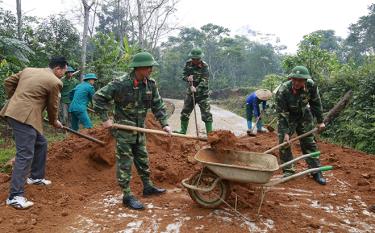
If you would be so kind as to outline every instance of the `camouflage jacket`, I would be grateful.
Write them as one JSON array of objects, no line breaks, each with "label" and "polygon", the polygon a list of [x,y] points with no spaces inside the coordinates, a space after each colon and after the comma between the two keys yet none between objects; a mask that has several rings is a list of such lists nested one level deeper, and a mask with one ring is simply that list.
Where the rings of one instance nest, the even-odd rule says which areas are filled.
[{"label": "camouflage jacket", "polygon": [[320,96],[318,88],[312,79],[308,79],[306,83],[306,88],[304,89],[298,90],[296,94],[293,94],[292,89],[292,82],[288,81],[282,84],[279,89],[276,95],[276,110],[278,114],[279,126],[279,130],[287,132],[291,123],[301,121],[309,110],[310,109],[313,116],[316,117],[318,123],[323,123],[322,109],[322,105]]},{"label": "camouflage jacket", "polygon": [[[208,64],[203,61],[201,61],[199,65],[194,65],[192,64],[192,60],[191,59],[187,61],[183,71],[183,80],[187,82],[187,77],[191,75],[193,75],[193,80],[194,78],[193,84],[196,89],[197,89],[196,96],[199,97],[199,96],[208,97],[209,93],[209,89],[208,91],[209,85],[208,83],[209,79],[209,69]],[[191,94],[190,89],[189,87],[187,90],[187,94]],[[190,86],[188,82],[188,87]]]},{"label": "camouflage jacket", "polygon": [[[144,128],[146,115],[150,109],[163,127],[168,125],[167,120],[167,115],[165,106],[156,86],[155,80],[147,78],[142,82],[137,82],[135,78],[135,73],[134,72],[122,76],[112,81],[96,92],[93,98],[94,102],[94,109],[99,115],[102,121],[105,121],[109,119],[108,112],[111,108],[111,101],[114,100],[114,122],[116,123],[140,127]],[[119,137],[124,141],[130,143],[143,143],[145,139],[143,133],[138,133],[134,131],[126,131],[114,130],[114,136]]]}]

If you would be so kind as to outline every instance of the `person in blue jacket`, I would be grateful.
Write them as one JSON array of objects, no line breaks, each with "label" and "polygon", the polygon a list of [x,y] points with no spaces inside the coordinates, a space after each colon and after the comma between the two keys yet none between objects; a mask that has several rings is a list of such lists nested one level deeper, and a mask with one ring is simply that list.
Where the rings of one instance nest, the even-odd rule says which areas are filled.
[{"label": "person in blue jacket", "polygon": [[[252,121],[253,115],[257,121],[261,114],[259,104],[263,103],[262,104],[262,106],[263,112],[266,108],[267,99],[268,101],[272,96],[272,92],[266,89],[261,89],[256,91],[249,95],[246,99],[246,114],[248,130],[248,133],[253,133],[255,132],[251,132],[253,125]],[[261,119],[259,119],[256,126],[257,126],[257,132],[268,132],[263,127]]]},{"label": "person in blue jacket", "polygon": [[95,89],[94,89],[93,85],[97,79],[96,75],[93,73],[88,73],[83,77],[83,82],[76,86],[70,93],[70,97],[72,101],[69,108],[69,112],[71,113],[72,119],[71,125],[73,130],[79,130],[79,124],[81,123],[84,128],[92,128],[93,126],[89,117],[87,110],[88,104],[92,101],[92,97],[95,93]]}]

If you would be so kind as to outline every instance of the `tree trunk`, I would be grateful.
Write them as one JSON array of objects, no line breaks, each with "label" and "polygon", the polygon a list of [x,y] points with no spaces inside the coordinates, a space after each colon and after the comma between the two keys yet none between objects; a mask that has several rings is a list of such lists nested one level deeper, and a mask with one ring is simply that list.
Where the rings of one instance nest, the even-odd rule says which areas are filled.
[{"label": "tree trunk", "polygon": [[143,26],[142,9],[142,5],[141,0],[137,0],[138,16],[138,31],[139,29],[138,36],[138,41],[140,48],[143,48]]},{"label": "tree trunk", "polygon": [[22,19],[21,4],[21,0],[16,0],[17,8],[17,35],[19,40],[22,40],[22,30],[21,32],[22,26]]},{"label": "tree trunk", "polygon": [[84,11],[83,13],[84,17],[84,25],[82,39],[82,47],[81,60],[81,64],[82,68],[80,69],[84,72],[81,72],[81,80],[82,78],[82,74],[84,73],[86,66],[86,61],[87,53],[86,55],[87,49],[88,32],[89,22],[89,17],[90,9],[94,3],[95,1],[91,4],[89,5],[86,0],[82,0],[83,7]]}]

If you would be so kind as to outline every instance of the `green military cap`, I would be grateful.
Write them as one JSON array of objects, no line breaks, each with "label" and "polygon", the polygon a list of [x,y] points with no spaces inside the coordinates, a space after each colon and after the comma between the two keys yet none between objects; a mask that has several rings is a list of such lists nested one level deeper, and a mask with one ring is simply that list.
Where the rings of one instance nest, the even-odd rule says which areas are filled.
[{"label": "green military cap", "polygon": [[96,74],[92,73],[89,73],[85,74],[85,75],[83,79],[84,81],[92,79],[97,80]]},{"label": "green military cap", "polygon": [[304,66],[297,66],[293,68],[291,72],[288,76],[288,78],[296,78],[303,79],[308,80],[306,79],[311,79],[310,73],[309,73],[308,69]]},{"label": "green military cap", "polygon": [[201,59],[203,56],[204,55],[201,49],[199,48],[193,48],[189,54],[189,57],[192,59]]},{"label": "green military cap", "polygon": [[141,52],[136,54],[135,54],[129,66],[129,67],[133,68],[138,67],[142,67],[157,66],[159,65],[155,60],[153,56],[150,53],[146,52]]},{"label": "green military cap", "polygon": [[74,67],[69,66],[68,67],[66,72],[73,72],[76,71],[72,68]]}]

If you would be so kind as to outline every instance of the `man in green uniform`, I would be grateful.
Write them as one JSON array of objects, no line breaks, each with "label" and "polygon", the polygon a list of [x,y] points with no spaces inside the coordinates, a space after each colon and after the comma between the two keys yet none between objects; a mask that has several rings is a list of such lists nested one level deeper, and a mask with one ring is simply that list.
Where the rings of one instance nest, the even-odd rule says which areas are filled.
[{"label": "man in green uniform", "polygon": [[77,79],[73,77],[74,69],[70,66],[69,65],[65,76],[65,77],[60,80],[63,82],[63,87],[61,91],[61,95],[59,111],[59,117],[62,124],[71,127],[71,116],[69,112],[69,106],[71,102],[70,97],[70,92],[80,83]]},{"label": "man in green uniform", "polygon": [[[289,80],[281,85],[276,95],[276,110],[278,114],[278,135],[280,143],[288,142],[290,138],[295,132],[299,135],[306,133],[314,128],[314,124],[313,117],[315,117],[318,124],[317,126],[319,130],[323,130],[326,126],[323,122],[322,110],[322,106],[318,88],[312,79],[307,68],[303,66],[296,66],[288,76]],[[313,134],[300,139],[300,144],[303,155],[317,151],[317,147]],[[291,150],[290,145],[280,148],[280,158],[282,163],[292,160],[293,156]],[[311,158],[307,158],[306,161],[310,168],[320,167],[320,163],[319,159]],[[312,174],[315,181],[323,185],[327,183],[321,172]],[[295,173],[294,167],[290,165],[283,168],[284,176],[289,176]]]},{"label": "man in green uniform", "polygon": [[198,104],[200,108],[202,120],[205,124],[207,134],[212,131],[212,121],[213,123],[212,115],[210,112],[210,105],[208,100],[209,96],[208,84],[209,78],[209,66],[202,60],[203,54],[202,50],[198,48],[193,48],[189,55],[190,59],[187,61],[183,71],[183,80],[187,83],[188,87],[185,99],[183,108],[181,112],[181,129],[176,133],[186,134],[188,126],[189,121],[189,117],[194,108],[194,104]]},{"label": "man in green uniform", "polygon": [[[147,111],[151,109],[154,115],[161,125],[164,131],[171,133],[170,127],[168,126],[166,109],[163,101],[159,94],[155,81],[149,77],[152,72],[153,66],[158,65],[151,54],[146,52],[142,52],[135,55],[130,65],[134,70],[129,74],[127,74],[114,80],[96,92],[93,98],[94,102],[94,108],[104,122],[103,126],[107,128],[112,127],[112,121],[107,114],[111,106],[110,102],[114,100],[114,121],[117,123],[144,128]],[[133,131],[114,130],[113,133],[117,142],[116,150],[117,168],[117,179],[123,191],[123,204],[128,207],[134,209],[144,209],[143,204],[135,198],[131,192],[129,184],[131,177],[131,169],[133,161],[144,186],[143,195],[146,196],[164,193],[165,189],[155,187],[150,179],[150,175],[148,155],[146,148],[145,134]]]}]

